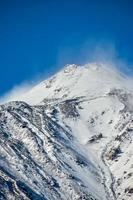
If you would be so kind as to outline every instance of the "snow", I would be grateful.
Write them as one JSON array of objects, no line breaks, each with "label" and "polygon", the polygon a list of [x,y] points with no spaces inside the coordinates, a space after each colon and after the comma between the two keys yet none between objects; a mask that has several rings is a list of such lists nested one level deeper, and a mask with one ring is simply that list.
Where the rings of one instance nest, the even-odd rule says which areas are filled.
[{"label": "snow", "polygon": [[[15,178],[10,179],[17,184],[16,180],[21,180],[41,199],[72,199],[121,200],[132,200],[132,194],[129,192],[129,188],[133,188],[133,132],[132,101],[133,93],[128,87],[126,77],[116,70],[101,64],[91,63],[84,66],[70,65],[65,66],[62,70],[47,80],[45,80],[33,88],[16,99],[17,101],[0,106],[0,111],[1,115],[0,122],[1,135],[0,154],[4,157],[0,161],[0,166],[8,170],[10,165],[10,172]],[[18,187],[19,195],[28,195]],[[8,139],[5,139],[4,132],[9,133]],[[118,147],[120,148],[120,152],[116,151]],[[31,197],[27,196],[28,200]]]},{"label": "snow", "polygon": [[46,80],[41,82],[41,83],[34,87],[29,91],[28,92],[21,95],[15,99],[12,100],[19,100],[24,101],[32,105],[39,104],[46,98],[68,98],[64,96],[69,96],[69,98],[75,97],[79,96],[79,90],[80,92],[80,96],[90,97],[91,98],[95,98],[96,96],[105,95],[110,89],[114,87],[121,88],[125,87],[124,84],[125,81],[123,76],[119,76],[121,75],[116,71],[109,68],[102,64],[91,63],[91,64],[86,65],[84,66],[68,65],[60,71],[57,74]]}]

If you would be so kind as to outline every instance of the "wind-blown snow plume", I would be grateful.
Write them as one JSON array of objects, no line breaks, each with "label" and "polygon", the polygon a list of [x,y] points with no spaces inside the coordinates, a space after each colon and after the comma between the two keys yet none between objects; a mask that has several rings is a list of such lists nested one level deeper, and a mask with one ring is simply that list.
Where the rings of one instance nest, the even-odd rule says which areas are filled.
[{"label": "wind-blown snow plume", "polygon": [[17,100],[15,101],[20,100],[21,100],[24,93],[28,92],[34,85],[32,84],[34,83],[25,83],[21,84],[17,86],[16,86],[10,91],[6,93],[1,97],[0,98],[0,103],[2,104],[7,102]]}]

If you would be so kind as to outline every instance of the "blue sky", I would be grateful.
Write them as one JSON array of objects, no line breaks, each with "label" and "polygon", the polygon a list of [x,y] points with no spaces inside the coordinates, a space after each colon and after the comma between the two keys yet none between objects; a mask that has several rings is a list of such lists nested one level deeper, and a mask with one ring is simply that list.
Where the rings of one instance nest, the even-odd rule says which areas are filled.
[{"label": "blue sky", "polygon": [[74,63],[81,64],[89,60],[96,46],[101,46],[104,48],[104,52],[109,51],[109,54],[113,54],[126,62],[132,67],[133,59],[132,53],[133,51],[133,0],[53,0],[4,0],[0,0],[0,75],[0,96],[16,85],[18,85],[24,81],[31,80],[35,77],[41,74],[47,75],[53,73],[63,65],[69,63]]}]

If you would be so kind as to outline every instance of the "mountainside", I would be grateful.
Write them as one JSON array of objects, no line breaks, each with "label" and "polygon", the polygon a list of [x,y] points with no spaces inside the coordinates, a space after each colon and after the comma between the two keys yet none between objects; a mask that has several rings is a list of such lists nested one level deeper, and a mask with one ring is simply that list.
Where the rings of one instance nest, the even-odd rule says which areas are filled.
[{"label": "mountainside", "polygon": [[133,92],[128,87],[126,83],[126,78],[118,72],[103,65],[94,63],[83,66],[69,65],[65,66],[62,70],[47,80],[43,81],[28,92],[20,96],[14,101],[4,104],[0,106],[0,199],[15,200],[26,200],[30,199],[35,200],[115,200],[133,200],[133,100]]}]

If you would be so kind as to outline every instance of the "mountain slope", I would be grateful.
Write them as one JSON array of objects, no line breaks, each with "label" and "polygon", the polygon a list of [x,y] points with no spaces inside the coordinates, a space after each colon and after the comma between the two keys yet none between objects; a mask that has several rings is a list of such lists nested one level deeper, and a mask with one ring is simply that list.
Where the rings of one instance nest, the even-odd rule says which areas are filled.
[{"label": "mountain slope", "polygon": [[127,199],[131,200],[133,195],[133,141],[132,143],[133,135],[133,108],[132,104],[133,94],[126,86],[126,78],[118,72],[99,64],[90,64],[85,66],[68,65],[55,75],[49,79],[40,83],[27,93],[22,95],[15,101],[0,106],[0,189],[0,199],[48,199],[52,200],[57,199],[73,199],[104,200]]},{"label": "mountain slope", "polygon": [[45,98],[51,99],[55,99],[59,98],[63,99],[67,99],[84,96],[88,98],[92,98],[98,96],[106,94],[111,88],[112,87],[123,88],[124,86],[123,82],[124,78],[118,73],[116,71],[101,64],[97,64],[93,63],[95,64],[89,64],[84,66],[70,65],[66,65],[63,69],[53,76],[47,80],[43,81],[32,89],[26,94],[22,95],[22,96],[17,98],[17,100],[21,100],[25,101],[30,104],[34,105],[39,104],[43,102]]}]

